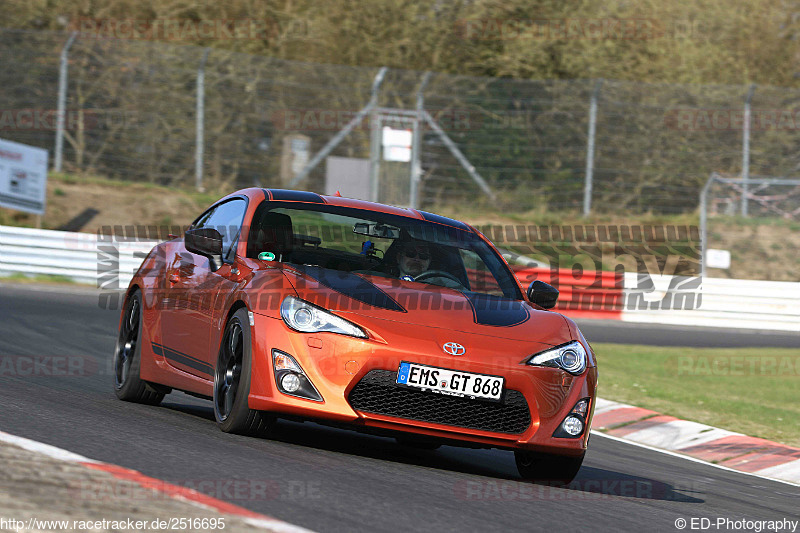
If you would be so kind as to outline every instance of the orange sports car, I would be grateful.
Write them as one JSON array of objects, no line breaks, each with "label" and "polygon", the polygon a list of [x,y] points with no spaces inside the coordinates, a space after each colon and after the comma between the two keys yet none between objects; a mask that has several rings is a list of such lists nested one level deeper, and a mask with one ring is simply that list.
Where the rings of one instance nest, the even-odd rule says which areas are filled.
[{"label": "orange sports car", "polygon": [[566,482],[577,474],[586,451],[595,400],[597,373],[594,353],[572,320],[552,311],[559,291],[537,280],[525,292],[501,255],[479,231],[465,223],[431,213],[310,192],[251,188],[224,197],[199,216],[182,236],[157,245],[144,260],[126,292],[114,360],[114,386],[119,399],[157,405],[173,389],[211,400],[218,425],[226,433],[267,434],[277,418],[299,418],[392,436],[405,445],[432,449],[442,444],[513,450],[521,476],[531,479]]}]

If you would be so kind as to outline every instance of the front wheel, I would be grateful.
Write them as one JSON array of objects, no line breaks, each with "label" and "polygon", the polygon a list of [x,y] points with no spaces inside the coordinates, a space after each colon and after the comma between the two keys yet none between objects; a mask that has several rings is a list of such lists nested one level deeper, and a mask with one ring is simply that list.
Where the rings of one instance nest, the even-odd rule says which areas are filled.
[{"label": "front wheel", "polygon": [[251,333],[246,309],[241,308],[228,321],[225,328],[215,370],[213,396],[215,418],[220,429],[224,432],[251,435],[264,434],[272,425],[273,419],[259,411],[249,409],[248,401],[251,379],[252,353]]},{"label": "front wheel", "polygon": [[114,383],[116,396],[122,400],[158,406],[166,394],[155,390],[140,378],[142,326],[142,300],[140,292],[136,289],[126,301],[124,311],[114,355]]},{"label": "front wheel", "polygon": [[517,449],[514,453],[518,470],[521,476],[528,480],[561,484],[568,484],[573,480],[580,470],[585,454],[575,457],[536,453]]}]

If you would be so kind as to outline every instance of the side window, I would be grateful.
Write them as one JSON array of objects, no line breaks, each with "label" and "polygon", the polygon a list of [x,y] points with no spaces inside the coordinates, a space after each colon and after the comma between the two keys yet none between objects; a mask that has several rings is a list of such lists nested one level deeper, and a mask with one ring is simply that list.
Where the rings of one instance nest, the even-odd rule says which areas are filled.
[{"label": "side window", "polygon": [[204,215],[194,224],[194,228],[212,228],[217,230],[222,235],[223,241],[223,258],[227,257],[232,245],[237,242],[247,205],[245,201],[241,199],[234,199],[221,204],[210,210]]},{"label": "side window", "polygon": [[208,220],[213,213],[217,207],[212,207],[197,219],[197,221],[193,223],[191,227],[192,229],[201,228],[205,227]]}]

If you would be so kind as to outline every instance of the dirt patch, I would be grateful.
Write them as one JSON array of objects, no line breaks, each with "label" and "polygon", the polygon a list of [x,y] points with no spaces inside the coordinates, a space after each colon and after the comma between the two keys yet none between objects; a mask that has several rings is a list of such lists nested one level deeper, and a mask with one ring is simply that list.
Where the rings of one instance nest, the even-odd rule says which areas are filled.
[{"label": "dirt patch", "polygon": [[[93,208],[99,212],[80,231],[93,233],[104,226],[125,225],[154,225],[159,226],[186,225],[192,222],[202,211],[223,194],[201,193],[191,193],[145,184],[135,184],[50,178],[48,184],[46,211],[40,224],[46,229],[58,229],[88,208]],[[23,226],[36,226],[36,216],[3,209],[0,213],[0,224]]]}]

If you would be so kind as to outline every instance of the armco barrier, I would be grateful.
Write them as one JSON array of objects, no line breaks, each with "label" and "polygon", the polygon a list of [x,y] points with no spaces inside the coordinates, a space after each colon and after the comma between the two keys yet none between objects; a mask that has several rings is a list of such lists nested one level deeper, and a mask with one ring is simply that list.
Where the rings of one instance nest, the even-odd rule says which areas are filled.
[{"label": "armco barrier", "polygon": [[145,255],[157,242],[130,242],[110,241],[92,234],[0,226],[0,276],[6,276],[17,273],[32,275],[56,275],[63,276],[77,282],[91,284],[109,289],[126,287]]},{"label": "armco barrier", "polygon": [[582,271],[577,274],[571,269],[559,269],[555,275],[549,268],[542,267],[532,268],[512,267],[525,290],[532,282],[538,280],[551,284],[559,290],[559,299],[555,309],[570,317],[617,320],[621,320],[624,303],[623,294],[623,275],[610,272]]},{"label": "armco barrier", "polygon": [[[646,310],[624,309],[621,316],[622,321],[631,322],[702,326],[747,329],[777,330],[800,332],[800,282],[784,282],[707,278],[703,278],[700,294],[702,298],[700,308],[693,310]],[[623,296],[627,297],[631,288],[636,286],[636,274],[625,273]]]},{"label": "armco barrier", "polygon": [[[697,310],[631,310],[626,304],[637,286],[637,274],[620,275],[611,272],[575,271],[563,268],[555,274],[548,268],[513,267],[524,288],[537,279],[555,285],[560,291],[559,302],[555,309],[570,317],[618,320],[634,322],[793,331],[800,332],[800,283],[704,278],[701,289],[702,303]],[[155,241],[128,242],[104,238],[89,234],[0,226],[0,277],[16,273],[57,275],[109,289],[126,287],[147,252],[155,245]]]}]

